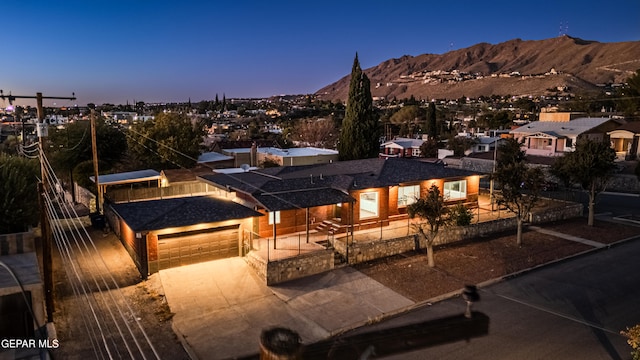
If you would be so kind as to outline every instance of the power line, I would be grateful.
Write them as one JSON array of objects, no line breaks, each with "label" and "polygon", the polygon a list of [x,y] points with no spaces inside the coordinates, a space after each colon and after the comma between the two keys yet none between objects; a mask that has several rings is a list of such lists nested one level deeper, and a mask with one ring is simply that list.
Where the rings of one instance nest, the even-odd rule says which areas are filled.
[{"label": "power line", "polygon": [[[128,342],[132,340],[139,354],[145,359],[147,358],[143,349],[120,305],[114,296],[114,292],[120,295],[122,301],[128,309],[144,338],[148,347],[156,358],[160,358],[139,321],[135,319],[135,314],[120,288],[86,229],[83,225],[84,235],[78,226],[79,218],[75,210],[65,201],[63,196],[52,189],[53,197],[47,191],[44,196],[48,208],[47,215],[55,229],[54,235],[59,248],[68,261],[65,269],[68,273],[69,265],[71,265],[72,277],[76,279],[75,294],[81,294],[92,311],[94,321],[99,330],[102,343],[109,358],[113,358],[114,355],[121,356],[120,354],[113,354],[112,350],[118,352],[118,347],[111,336],[112,347],[107,342],[104,327],[110,324],[116,327],[117,331],[131,358],[135,358],[134,349]],[[94,269],[98,269],[97,255],[114,286],[111,290],[103,273],[99,272],[99,280],[95,275],[95,271],[82,272],[82,274],[89,274],[97,290],[97,294],[90,296],[83,279],[87,276],[81,275],[79,259],[85,259],[85,263],[89,265],[93,262]],[[73,227],[71,233],[77,252],[73,248],[71,241],[67,235],[61,228],[60,219],[56,211],[56,203],[70,220]],[[51,184],[59,182],[46,156],[43,153],[41,158],[45,175]],[[105,318],[97,308],[101,302],[111,318],[111,322],[107,322]],[[123,331],[124,327],[131,338],[129,341]],[[117,315],[118,315],[125,327],[120,326]],[[110,310],[114,308],[116,313]],[[78,290],[78,283],[81,291]],[[86,240],[82,238],[86,235]]]}]

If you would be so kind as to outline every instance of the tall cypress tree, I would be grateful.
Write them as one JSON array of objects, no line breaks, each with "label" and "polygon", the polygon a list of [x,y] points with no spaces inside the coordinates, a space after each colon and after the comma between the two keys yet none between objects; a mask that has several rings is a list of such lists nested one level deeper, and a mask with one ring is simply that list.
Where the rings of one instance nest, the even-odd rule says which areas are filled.
[{"label": "tall cypress tree", "polygon": [[427,133],[430,138],[437,139],[438,133],[437,125],[436,120],[436,110],[435,103],[430,101],[427,113]]},{"label": "tall cypress tree", "polygon": [[352,69],[349,92],[345,114],[342,125],[338,146],[339,156],[340,160],[350,160],[377,157],[379,153],[379,141],[380,131],[377,120],[374,116],[372,99],[370,87],[370,81],[359,65],[357,52],[356,54]]}]

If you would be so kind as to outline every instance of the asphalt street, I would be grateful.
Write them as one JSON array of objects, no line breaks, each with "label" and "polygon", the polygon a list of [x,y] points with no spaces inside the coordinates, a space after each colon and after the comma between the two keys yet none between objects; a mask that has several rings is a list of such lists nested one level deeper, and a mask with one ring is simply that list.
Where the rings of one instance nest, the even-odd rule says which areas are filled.
[{"label": "asphalt street", "polygon": [[[474,309],[490,317],[489,335],[416,350],[387,357],[389,359],[611,359],[630,359],[631,349],[619,332],[629,326],[640,324],[640,280],[638,262],[640,255],[640,240],[637,239],[539,269],[480,289],[481,301],[474,305]],[[359,329],[352,334],[402,326],[413,323],[422,322],[462,313],[466,304],[459,296],[448,300],[418,309],[376,325]]]}]

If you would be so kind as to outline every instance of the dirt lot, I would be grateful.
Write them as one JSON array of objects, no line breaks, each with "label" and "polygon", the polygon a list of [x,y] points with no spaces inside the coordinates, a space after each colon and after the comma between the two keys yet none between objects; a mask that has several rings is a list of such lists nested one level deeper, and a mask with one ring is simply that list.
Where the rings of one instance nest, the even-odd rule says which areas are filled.
[{"label": "dirt lot", "polygon": [[[594,247],[529,230],[524,233],[522,247],[516,246],[515,231],[484,238],[438,247],[434,251],[436,268],[428,268],[425,253],[410,253],[357,265],[357,269],[399,293],[415,301],[424,301],[462,288],[467,284],[476,284],[589,250]],[[640,234],[640,227],[629,226],[597,220],[593,228],[587,226],[584,217],[572,220],[541,225],[543,228],[608,244],[623,239]]]}]

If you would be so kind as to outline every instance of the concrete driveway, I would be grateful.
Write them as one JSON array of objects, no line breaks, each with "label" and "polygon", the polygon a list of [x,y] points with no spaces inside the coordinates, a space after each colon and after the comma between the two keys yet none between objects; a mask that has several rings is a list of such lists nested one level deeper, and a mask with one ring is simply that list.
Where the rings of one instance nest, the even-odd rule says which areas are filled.
[{"label": "concrete driveway", "polygon": [[364,324],[383,315],[397,311],[413,304],[413,302],[354,269],[348,267],[275,286],[268,287],[255,274],[242,258],[231,258],[159,271],[159,275],[168,303],[173,313],[173,327],[192,357],[203,359],[222,359],[246,356],[259,353],[259,338],[263,329],[275,326],[282,326],[298,332],[304,343],[312,343],[349,328]]}]

